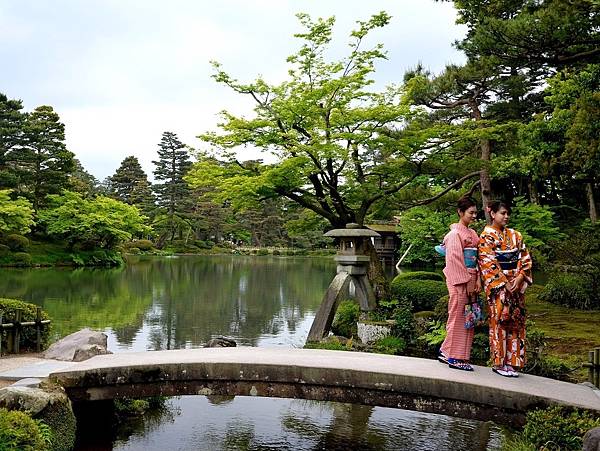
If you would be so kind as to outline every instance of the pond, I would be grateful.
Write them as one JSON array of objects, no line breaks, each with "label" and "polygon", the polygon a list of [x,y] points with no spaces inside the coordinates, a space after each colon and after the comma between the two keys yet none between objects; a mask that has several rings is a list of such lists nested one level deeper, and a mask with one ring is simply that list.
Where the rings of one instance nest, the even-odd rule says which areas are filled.
[{"label": "pond", "polygon": [[[223,335],[235,339],[239,346],[282,347],[302,347],[323,294],[335,273],[335,262],[330,258],[254,257],[232,256],[137,257],[130,257],[127,266],[115,269],[77,269],[55,268],[31,269],[0,269],[0,297],[22,299],[42,306],[53,319],[53,334],[60,337],[86,327],[102,330],[109,336],[108,348],[114,352],[143,351],[200,347],[212,337]],[[92,444],[80,436],[79,450],[191,450],[196,449],[287,450],[347,449],[470,450],[500,449],[503,435],[501,429],[493,424],[409,411],[334,403],[268,398],[182,396],[170,399],[165,407],[143,418],[126,422],[109,437],[94,438]]]}]

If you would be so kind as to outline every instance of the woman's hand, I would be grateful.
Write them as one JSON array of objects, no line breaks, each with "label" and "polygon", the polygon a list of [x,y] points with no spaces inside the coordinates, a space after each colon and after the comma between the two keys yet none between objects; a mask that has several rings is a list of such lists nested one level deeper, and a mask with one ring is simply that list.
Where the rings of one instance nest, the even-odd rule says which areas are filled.
[{"label": "woman's hand", "polygon": [[521,288],[524,280],[523,274],[519,274],[518,276],[509,282],[508,282],[506,286],[509,292],[512,293],[518,292]]},{"label": "woman's hand", "polygon": [[478,277],[476,282],[475,289],[475,290],[474,294],[479,294],[481,292],[482,288],[482,286],[480,278]]}]

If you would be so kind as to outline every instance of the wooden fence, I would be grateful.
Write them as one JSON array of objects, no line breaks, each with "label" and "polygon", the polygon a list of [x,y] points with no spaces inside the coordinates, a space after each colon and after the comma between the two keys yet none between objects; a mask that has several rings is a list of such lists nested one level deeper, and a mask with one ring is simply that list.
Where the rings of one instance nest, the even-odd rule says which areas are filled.
[{"label": "wooden fence", "polygon": [[583,365],[587,366],[589,370],[589,381],[597,387],[600,388],[600,347],[597,347],[593,350],[589,351],[588,356],[588,362]]},{"label": "wooden fence", "polygon": [[[20,341],[22,329],[28,327],[34,327],[36,330],[36,348],[37,352],[41,352],[41,335],[42,327],[50,323],[50,320],[42,320],[41,315],[42,311],[41,307],[37,307],[36,312],[36,317],[35,321],[30,321],[22,322],[22,309],[15,309],[15,317],[13,321],[9,323],[3,323],[3,316],[0,312],[0,331],[7,330],[8,339],[7,342],[7,353],[19,353],[20,349]],[[0,335],[0,355],[2,355],[2,340]]]}]

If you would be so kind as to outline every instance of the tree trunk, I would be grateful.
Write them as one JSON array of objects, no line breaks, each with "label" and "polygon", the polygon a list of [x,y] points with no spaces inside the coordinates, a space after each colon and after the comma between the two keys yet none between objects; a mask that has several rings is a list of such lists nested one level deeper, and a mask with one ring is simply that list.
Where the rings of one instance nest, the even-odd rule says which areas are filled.
[{"label": "tree trunk", "polygon": [[589,215],[590,219],[594,224],[597,222],[598,218],[593,188],[593,184],[590,180],[586,184],[586,191],[589,208]]},{"label": "tree trunk", "polygon": [[532,178],[528,178],[528,189],[530,198],[530,202],[533,204],[539,205],[540,203],[539,198],[539,194],[536,183],[535,182]]},{"label": "tree trunk", "polygon": [[486,139],[481,142],[481,159],[484,163],[484,166],[481,171],[480,180],[480,186],[483,206],[486,219],[490,223],[491,218],[489,213],[486,208],[492,200],[491,179],[487,165],[491,159],[491,144],[490,140]]},{"label": "tree trunk", "polygon": [[368,278],[374,291],[378,305],[381,299],[390,299],[390,286],[388,281],[381,261],[378,256],[375,248],[370,239],[369,238],[367,246],[367,251],[370,258],[369,267],[367,273]]}]

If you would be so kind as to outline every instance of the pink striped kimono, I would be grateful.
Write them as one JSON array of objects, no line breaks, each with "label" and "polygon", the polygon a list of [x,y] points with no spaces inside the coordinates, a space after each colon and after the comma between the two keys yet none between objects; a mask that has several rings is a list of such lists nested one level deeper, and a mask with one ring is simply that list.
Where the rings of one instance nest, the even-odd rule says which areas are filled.
[{"label": "pink striped kimono", "polygon": [[467,286],[474,287],[479,275],[478,269],[469,269],[464,265],[463,248],[470,247],[477,247],[479,238],[476,232],[460,223],[450,225],[451,231],[444,237],[444,244],[446,251],[446,265],[443,270],[449,292],[448,319],[446,327],[447,335],[441,347],[441,351],[446,357],[468,361],[470,358],[474,329],[465,329],[464,305],[468,302],[467,291]]}]

